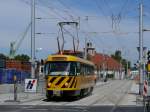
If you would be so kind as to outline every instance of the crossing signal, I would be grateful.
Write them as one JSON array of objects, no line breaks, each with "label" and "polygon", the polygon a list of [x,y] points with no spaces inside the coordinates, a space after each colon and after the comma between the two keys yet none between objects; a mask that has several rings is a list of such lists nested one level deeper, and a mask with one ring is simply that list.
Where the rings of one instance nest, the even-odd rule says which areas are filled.
[{"label": "crossing signal", "polygon": [[41,65],[44,65],[44,61],[45,60],[41,59]]},{"label": "crossing signal", "polygon": [[147,53],[147,59],[149,63],[150,61],[150,49]]},{"label": "crossing signal", "polygon": [[148,50],[147,55],[147,71],[150,72],[150,50]]}]

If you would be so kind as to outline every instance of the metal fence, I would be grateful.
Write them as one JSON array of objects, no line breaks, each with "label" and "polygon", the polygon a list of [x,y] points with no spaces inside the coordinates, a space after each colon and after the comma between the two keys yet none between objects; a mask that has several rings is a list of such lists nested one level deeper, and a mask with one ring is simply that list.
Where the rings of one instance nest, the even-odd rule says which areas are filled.
[{"label": "metal fence", "polygon": [[37,89],[36,93],[30,93],[25,92],[25,80],[26,78],[30,78],[30,74],[26,72],[14,70],[15,69],[0,69],[0,99],[8,100],[12,100],[14,95],[14,76],[16,76],[17,93],[18,99],[19,100],[25,99],[29,99],[30,96],[31,98],[35,97],[35,94],[41,95],[45,96],[45,82],[44,77],[39,77],[39,78],[37,82]]},{"label": "metal fence", "polygon": [[14,77],[15,75],[17,79],[17,83],[22,83],[22,80],[23,82],[25,78],[29,78],[31,76],[29,72],[20,71],[13,69],[0,69],[0,84],[13,84],[14,82]]}]

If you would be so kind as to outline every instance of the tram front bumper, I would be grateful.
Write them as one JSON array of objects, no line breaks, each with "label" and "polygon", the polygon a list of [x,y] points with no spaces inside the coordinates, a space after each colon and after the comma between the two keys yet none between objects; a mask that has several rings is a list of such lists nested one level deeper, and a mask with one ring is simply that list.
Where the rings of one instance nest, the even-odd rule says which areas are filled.
[{"label": "tram front bumper", "polygon": [[47,90],[47,95],[52,97],[55,96],[62,97],[66,97],[71,96],[69,97],[74,96],[79,96],[80,94],[80,90]]}]

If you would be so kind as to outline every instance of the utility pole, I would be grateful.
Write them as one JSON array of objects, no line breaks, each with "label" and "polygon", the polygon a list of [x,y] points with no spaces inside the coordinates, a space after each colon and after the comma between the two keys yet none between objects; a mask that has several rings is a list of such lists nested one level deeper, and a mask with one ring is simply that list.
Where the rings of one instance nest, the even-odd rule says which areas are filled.
[{"label": "utility pole", "polygon": [[[143,81],[146,80],[146,60],[147,52],[147,48],[145,47],[143,47]],[[144,86],[143,85],[143,87],[144,87]]]},{"label": "utility pole", "polygon": [[107,60],[106,59],[105,50],[103,50],[103,65],[102,63],[103,71],[103,77],[105,81],[106,79],[106,74],[107,76],[106,71],[106,64]]},{"label": "utility pole", "polygon": [[87,38],[85,36],[85,44],[84,55],[84,59],[87,59]]},{"label": "utility pole", "polygon": [[35,78],[35,0],[32,0],[31,3],[31,78]]},{"label": "utility pole", "polygon": [[139,16],[140,14],[139,19],[139,73],[140,77],[139,90],[139,94],[142,95],[143,89],[143,5],[142,1],[139,5],[140,9],[139,10]]}]

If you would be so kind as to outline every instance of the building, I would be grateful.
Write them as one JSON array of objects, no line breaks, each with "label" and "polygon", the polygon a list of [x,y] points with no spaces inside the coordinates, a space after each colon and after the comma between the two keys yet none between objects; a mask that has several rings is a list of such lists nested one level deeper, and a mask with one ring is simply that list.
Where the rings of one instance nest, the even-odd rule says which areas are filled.
[{"label": "building", "polygon": [[95,53],[95,55],[91,57],[91,61],[95,64],[96,68],[96,71],[95,71],[100,79],[103,79],[107,77],[110,78],[119,79],[123,79],[124,77],[124,69],[121,63],[119,63],[115,60],[109,56],[104,54],[99,53]]},{"label": "building", "polygon": [[119,79],[123,79],[125,75],[124,69],[121,63],[117,62],[116,60],[105,54],[98,53],[96,52],[94,46],[93,48],[92,43],[88,42],[90,43],[87,43],[87,48],[86,53],[87,51],[87,59],[88,59],[94,63],[96,67],[95,72],[98,76],[98,78],[103,79],[107,78],[105,77],[110,78]]}]

